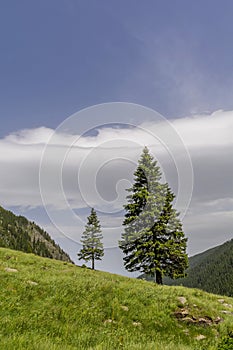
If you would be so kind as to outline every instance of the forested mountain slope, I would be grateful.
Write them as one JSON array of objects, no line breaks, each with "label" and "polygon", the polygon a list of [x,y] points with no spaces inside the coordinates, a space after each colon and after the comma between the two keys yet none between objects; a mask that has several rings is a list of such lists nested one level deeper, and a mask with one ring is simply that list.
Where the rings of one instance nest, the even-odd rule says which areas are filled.
[{"label": "forested mountain slope", "polygon": [[10,211],[6,210],[0,206],[0,247],[11,248],[9,249],[19,250],[28,253],[34,253],[41,256],[71,262],[70,258],[67,253],[62,250],[49,235],[49,234],[42,229],[34,223],[29,221],[23,216],[17,216]]}]

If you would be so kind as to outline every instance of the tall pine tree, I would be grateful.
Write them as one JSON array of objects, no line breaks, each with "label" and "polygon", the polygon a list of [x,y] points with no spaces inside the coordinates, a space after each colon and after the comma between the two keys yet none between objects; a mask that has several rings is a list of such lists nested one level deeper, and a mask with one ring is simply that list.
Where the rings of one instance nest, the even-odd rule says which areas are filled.
[{"label": "tall pine tree", "polygon": [[101,260],[101,259],[104,255],[104,249],[101,240],[103,238],[101,232],[101,226],[94,208],[92,208],[91,213],[87,219],[88,221],[86,227],[85,225],[85,230],[83,233],[81,241],[83,245],[83,247],[78,254],[79,260],[91,261],[92,265],[92,266],[93,271],[95,267],[95,260]]},{"label": "tall pine tree", "polygon": [[124,206],[126,211],[124,223],[125,229],[119,245],[125,255],[124,260],[125,268],[129,271],[141,271],[149,275],[154,276],[155,280],[158,284],[162,284],[162,276],[166,275],[172,278],[184,276],[184,272],[187,267],[188,261],[186,253],[186,245],[187,241],[182,230],[182,225],[179,219],[179,215],[171,205],[175,197],[168,185],[160,183],[161,177],[161,173],[157,163],[150,154],[148,148],[145,147],[139,160],[137,169],[134,174],[134,182],[133,187],[128,189],[129,195],[127,196],[128,204]]}]

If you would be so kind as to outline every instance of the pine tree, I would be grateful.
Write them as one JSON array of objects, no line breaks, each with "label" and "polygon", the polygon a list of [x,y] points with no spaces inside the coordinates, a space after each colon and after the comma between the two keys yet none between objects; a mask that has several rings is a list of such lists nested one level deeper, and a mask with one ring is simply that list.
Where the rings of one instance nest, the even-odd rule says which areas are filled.
[{"label": "pine tree", "polygon": [[161,177],[161,173],[157,163],[150,154],[148,148],[145,147],[139,160],[137,169],[134,174],[134,183],[132,188],[128,189],[129,195],[127,196],[128,204],[124,206],[126,212],[123,224],[125,227],[119,246],[122,250],[125,256],[124,261],[125,268],[129,271],[141,271],[149,275],[153,276],[158,284],[162,284],[162,276],[166,275],[172,278],[184,276],[184,272],[187,267],[188,261],[186,253],[186,239],[182,230],[182,225],[179,219],[179,215],[171,205],[175,197],[168,185],[160,183]]},{"label": "pine tree", "polygon": [[78,254],[79,260],[84,259],[86,262],[91,260],[92,264],[92,268],[94,271],[95,265],[95,260],[101,260],[104,254],[104,249],[101,240],[103,238],[101,232],[101,226],[94,208],[92,208],[91,213],[87,219],[88,221],[86,227],[85,225],[85,230],[83,233],[81,241],[83,245],[83,247]]}]

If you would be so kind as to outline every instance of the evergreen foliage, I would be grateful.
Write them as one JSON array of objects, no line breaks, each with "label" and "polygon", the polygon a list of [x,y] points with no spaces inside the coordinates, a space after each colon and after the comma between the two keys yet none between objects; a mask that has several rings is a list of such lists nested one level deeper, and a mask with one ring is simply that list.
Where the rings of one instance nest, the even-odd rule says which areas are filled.
[{"label": "evergreen foliage", "polygon": [[103,238],[101,232],[101,226],[94,208],[92,208],[89,216],[87,219],[88,221],[82,236],[81,242],[83,243],[83,247],[78,254],[79,260],[91,261],[92,265],[92,269],[94,270],[95,266],[95,260],[101,260],[104,254],[104,249],[101,240]]},{"label": "evergreen foliage", "polygon": [[125,229],[119,245],[125,255],[124,260],[125,268],[129,271],[141,271],[153,277],[158,284],[162,284],[162,276],[166,275],[172,278],[177,278],[183,276],[188,264],[188,259],[186,253],[186,246],[187,240],[184,235],[177,211],[173,208],[172,203],[175,197],[168,185],[160,183],[161,177],[161,173],[157,163],[150,154],[148,148],[145,147],[139,160],[137,169],[134,174],[134,182],[133,187],[128,189],[129,194],[127,197],[128,203],[124,207],[126,211],[124,223]]},{"label": "evergreen foliage", "polygon": [[9,249],[19,250],[28,253],[33,253],[43,257],[53,258],[57,259],[71,262],[69,257],[55,242],[49,235],[47,232],[46,232],[33,222],[29,222],[25,217],[21,216],[15,216],[12,212],[0,207],[0,247],[11,248]]}]

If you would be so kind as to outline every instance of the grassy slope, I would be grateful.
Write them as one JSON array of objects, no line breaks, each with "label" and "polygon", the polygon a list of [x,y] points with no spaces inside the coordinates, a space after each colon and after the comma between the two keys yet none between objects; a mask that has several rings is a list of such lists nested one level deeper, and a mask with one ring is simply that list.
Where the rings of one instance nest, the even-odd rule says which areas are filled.
[{"label": "grassy slope", "polygon": [[[0,297],[0,340],[1,348],[5,350],[18,349],[36,350],[91,349],[143,349],[183,350],[194,349],[215,349],[218,340],[217,335],[223,335],[231,330],[233,317],[229,314],[223,314],[220,310],[229,309],[217,300],[218,296],[198,290],[181,287],[157,286],[152,283],[111,274],[77,267],[69,263],[42,258],[34,255],[1,248],[0,253],[0,278],[1,282]],[[209,316],[213,318],[220,316],[225,320],[221,324],[212,326],[190,325],[176,319],[172,314],[181,306],[177,296],[186,296],[190,312],[195,316]],[[224,297],[225,302],[233,305],[233,299]],[[207,338],[199,341],[194,338],[201,334]],[[7,272],[4,268],[14,268],[19,272]]]}]

